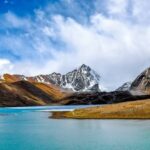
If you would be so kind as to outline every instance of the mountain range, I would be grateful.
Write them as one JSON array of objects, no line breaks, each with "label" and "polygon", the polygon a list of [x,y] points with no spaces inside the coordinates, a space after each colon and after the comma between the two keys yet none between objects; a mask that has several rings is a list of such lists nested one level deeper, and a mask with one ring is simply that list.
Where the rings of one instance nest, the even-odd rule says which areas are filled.
[{"label": "mountain range", "polygon": [[46,75],[42,75],[32,76],[29,77],[24,75],[17,75],[5,74],[0,76],[0,106],[25,106],[48,105],[68,105],[89,104],[107,104],[123,102],[129,101],[142,100],[150,98],[150,67],[143,72],[132,82],[128,82],[123,85],[116,90],[111,92],[102,92],[100,88],[100,76],[92,69],[84,64],[76,69],[64,75],[58,73],[54,73]]},{"label": "mountain range", "polygon": [[100,77],[97,73],[88,66],[84,64],[83,65],[76,69],[72,71],[67,73],[68,74],[63,75],[59,73],[54,73],[46,75],[42,75],[32,76],[28,77],[23,75],[15,75],[5,74],[0,76],[1,83],[3,81],[11,82],[18,81],[22,81],[20,80],[26,81],[42,83],[55,85],[63,89],[67,89],[72,91],[77,92],[91,91],[98,92],[100,91],[99,87]]}]

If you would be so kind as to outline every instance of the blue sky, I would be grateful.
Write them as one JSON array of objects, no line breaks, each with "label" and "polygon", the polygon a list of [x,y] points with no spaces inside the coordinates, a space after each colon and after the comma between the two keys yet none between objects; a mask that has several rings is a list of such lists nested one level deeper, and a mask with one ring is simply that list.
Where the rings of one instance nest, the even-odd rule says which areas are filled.
[{"label": "blue sky", "polygon": [[55,1],[51,0],[32,0],[28,1],[22,0],[1,0],[0,2],[1,8],[0,6],[1,10],[0,8],[1,13],[5,13],[9,11],[11,11],[19,15],[20,16],[25,16],[29,14],[33,14],[34,13],[34,9],[39,9],[43,7],[49,3],[49,2],[52,3]]},{"label": "blue sky", "polygon": [[150,66],[150,51],[149,47],[150,43],[150,5],[149,0],[70,0],[29,0],[31,1],[23,0],[0,0],[0,74],[7,73],[15,73],[28,75],[47,74],[54,71],[57,72],[65,73],[79,66],[84,63],[90,66],[101,75],[101,85],[108,89],[115,89],[123,83],[127,81],[131,81],[144,69]]}]

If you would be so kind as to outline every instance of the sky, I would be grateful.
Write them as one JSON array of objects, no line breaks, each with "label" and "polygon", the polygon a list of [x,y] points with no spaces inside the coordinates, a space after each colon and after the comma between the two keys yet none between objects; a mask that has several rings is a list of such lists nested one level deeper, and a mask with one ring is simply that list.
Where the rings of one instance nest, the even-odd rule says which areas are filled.
[{"label": "sky", "polygon": [[0,74],[6,73],[30,75],[45,74],[49,74],[53,72],[59,72],[64,74],[83,64],[89,65],[93,69],[102,77],[100,83],[103,88],[110,90],[116,89],[125,82],[131,81],[135,79],[137,75],[150,66],[150,5],[149,0],[29,0],[31,1],[23,0],[0,0]]}]

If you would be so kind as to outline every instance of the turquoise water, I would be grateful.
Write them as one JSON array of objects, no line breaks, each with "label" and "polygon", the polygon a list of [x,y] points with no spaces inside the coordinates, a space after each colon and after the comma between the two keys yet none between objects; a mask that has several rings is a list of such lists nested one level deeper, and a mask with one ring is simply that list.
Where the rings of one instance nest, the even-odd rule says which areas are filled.
[{"label": "turquoise water", "polygon": [[[22,108],[13,109],[15,108],[7,109],[0,109],[0,150],[150,150],[150,120],[69,120],[65,119],[65,120],[50,119],[47,117],[51,114],[46,110],[51,109],[55,110],[58,109],[71,109],[75,107],[73,106],[68,108],[66,105],[66,107],[48,108],[44,107]],[[44,112],[41,110],[45,110]]]}]

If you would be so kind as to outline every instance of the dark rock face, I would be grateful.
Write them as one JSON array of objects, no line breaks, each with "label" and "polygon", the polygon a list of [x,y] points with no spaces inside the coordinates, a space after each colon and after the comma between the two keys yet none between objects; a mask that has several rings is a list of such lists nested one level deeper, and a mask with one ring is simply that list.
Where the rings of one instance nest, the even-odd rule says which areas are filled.
[{"label": "dark rock face", "polygon": [[86,104],[110,104],[122,102],[132,101],[148,99],[150,98],[150,95],[132,95],[130,92],[126,91],[116,91],[112,92],[103,92],[87,93],[75,93],[72,95],[64,99],[68,99],[68,103],[65,104],[70,105],[77,105],[81,104],[79,105]]},{"label": "dark rock face", "polygon": [[150,68],[147,69],[143,72],[135,79],[131,85],[131,88],[129,89],[134,90],[145,91],[150,90]]}]

